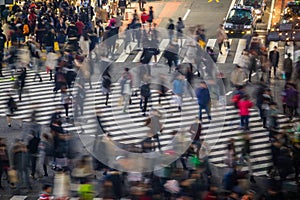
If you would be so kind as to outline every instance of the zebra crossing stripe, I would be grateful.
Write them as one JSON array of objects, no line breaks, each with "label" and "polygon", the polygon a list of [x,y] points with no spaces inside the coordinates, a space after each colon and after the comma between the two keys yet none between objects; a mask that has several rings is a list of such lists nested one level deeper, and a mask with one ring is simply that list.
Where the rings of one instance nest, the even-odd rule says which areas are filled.
[{"label": "zebra crossing stripe", "polygon": [[9,200],[24,200],[28,197],[27,196],[15,195]]},{"label": "zebra crossing stripe", "polygon": [[[124,50],[119,57],[115,62],[120,63],[125,62],[129,56],[131,54],[126,53],[126,49],[124,49]],[[130,46],[131,51],[132,50],[137,46],[137,42],[130,42],[128,46]]]},{"label": "zebra crossing stripe", "polygon": [[[159,45],[160,52],[157,56],[157,62],[159,62],[164,52],[164,51],[167,47],[169,43],[169,39],[163,39]],[[152,63],[154,60],[154,58],[152,58]]]},{"label": "zebra crossing stripe", "polygon": [[211,47],[213,49],[216,43],[216,39],[208,39],[208,41],[206,45],[206,47]]},{"label": "zebra crossing stripe", "polygon": [[[221,50],[223,54],[219,54],[217,59],[217,63],[223,63],[223,65],[226,61],[226,59],[228,55],[227,47],[226,49],[224,42],[221,48]],[[229,39],[229,43],[231,46],[232,40],[232,39]]]},{"label": "zebra crossing stripe", "polygon": [[233,64],[237,64],[242,53],[245,48],[246,50],[246,39],[240,39],[238,43],[237,49],[235,55],[233,62]]}]

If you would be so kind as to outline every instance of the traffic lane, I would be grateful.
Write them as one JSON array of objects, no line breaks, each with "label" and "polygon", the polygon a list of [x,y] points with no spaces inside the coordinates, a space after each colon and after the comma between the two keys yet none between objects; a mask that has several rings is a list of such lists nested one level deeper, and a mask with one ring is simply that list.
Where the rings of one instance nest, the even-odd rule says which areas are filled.
[{"label": "traffic lane", "polygon": [[199,24],[203,24],[206,31],[206,37],[209,38],[216,38],[216,31],[221,23],[222,23],[228,12],[231,2],[230,0],[221,0],[219,4],[214,1],[210,3],[206,1],[198,1],[194,0],[196,1],[192,1],[190,9],[191,9],[189,15],[185,21],[186,28],[187,27],[192,27]]}]

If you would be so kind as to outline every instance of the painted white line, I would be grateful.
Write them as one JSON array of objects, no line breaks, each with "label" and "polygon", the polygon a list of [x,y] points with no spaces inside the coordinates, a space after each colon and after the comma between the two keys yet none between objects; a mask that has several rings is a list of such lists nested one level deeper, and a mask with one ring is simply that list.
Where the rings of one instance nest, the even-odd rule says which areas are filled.
[{"label": "painted white line", "polygon": [[233,93],[233,91],[230,91],[226,93],[226,97],[227,96]]},{"label": "painted white line", "polygon": [[208,41],[206,45],[206,47],[211,47],[213,50],[216,42],[216,39],[208,39]]},{"label": "painted white line", "polygon": [[188,9],[185,14],[183,18],[182,19],[184,22],[186,20],[191,10],[192,9]]},{"label": "painted white line", "polygon": [[268,24],[267,30],[270,30],[273,16],[274,4],[275,6],[275,0],[272,0],[271,5],[270,14]]},{"label": "painted white line", "polygon": [[234,59],[233,64],[238,64],[239,59],[241,56],[243,51],[246,47],[246,39],[240,39],[238,45]]}]

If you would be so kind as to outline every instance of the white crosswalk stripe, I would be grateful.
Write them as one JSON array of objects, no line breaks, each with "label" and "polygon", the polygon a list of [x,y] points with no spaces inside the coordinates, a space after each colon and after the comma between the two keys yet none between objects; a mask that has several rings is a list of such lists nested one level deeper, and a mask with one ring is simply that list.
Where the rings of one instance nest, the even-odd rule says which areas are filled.
[{"label": "white crosswalk stripe", "polygon": [[26,200],[27,196],[15,195],[11,198],[9,199],[11,200]]}]

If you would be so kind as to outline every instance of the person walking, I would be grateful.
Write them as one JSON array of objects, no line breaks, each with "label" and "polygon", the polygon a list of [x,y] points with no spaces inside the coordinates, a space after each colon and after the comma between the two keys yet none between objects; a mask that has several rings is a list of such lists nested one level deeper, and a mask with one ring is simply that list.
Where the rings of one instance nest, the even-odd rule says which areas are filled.
[{"label": "person walking", "polygon": [[149,18],[149,15],[147,14],[145,9],[143,9],[143,11],[141,15],[141,21],[143,29],[145,29],[146,28],[146,24]]},{"label": "person walking", "polygon": [[129,68],[125,68],[125,70],[122,76],[122,79],[120,83],[121,87],[121,93],[124,104],[123,109],[124,114],[126,111],[127,113],[127,105],[131,103],[132,83],[132,75],[129,71]]},{"label": "person walking", "polygon": [[3,66],[2,65],[4,54],[4,52],[5,44],[7,40],[5,34],[3,34],[3,30],[1,28],[0,30],[0,78],[3,77],[2,68]]},{"label": "person walking", "polygon": [[212,119],[210,113],[210,107],[211,99],[209,89],[208,89],[206,84],[203,80],[200,84],[199,88],[197,88],[195,92],[197,99],[199,107],[199,113],[198,118],[201,122],[202,120],[202,111],[204,108],[206,112],[209,120],[211,120]]},{"label": "person walking", "polygon": [[[274,48],[271,52],[270,50],[269,56],[269,60],[270,60],[272,65],[271,68],[273,67],[274,80],[275,79],[277,78],[276,72],[278,67],[279,59],[279,53],[277,49],[277,46],[274,46]],[[269,77],[271,77],[271,70],[273,69],[270,69],[269,73]]]},{"label": "person walking", "polygon": [[141,11],[144,9],[144,5],[148,2],[145,0],[138,0],[140,12]]},{"label": "person walking", "polygon": [[218,29],[217,30],[217,41],[219,49],[219,53],[222,55],[223,54],[222,50],[222,46],[224,42],[224,41],[228,39],[228,37],[225,31],[223,24],[220,24]]},{"label": "person walking", "polygon": [[240,124],[241,128],[246,129],[244,130],[249,130],[249,121],[250,113],[249,109],[254,106],[253,105],[253,104],[249,99],[248,95],[244,95],[240,101],[238,103],[240,118],[241,123]]},{"label": "person walking", "polygon": [[124,21],[125,10],[127,7],[127,1],[125,0],[119,0],[118,6],[120,10],[120,14],[122,17]]},{"label": "person walking", "polygon": [[150,115],[148,119],[146,120],[145,125],[146,126],[148,126],[150,128],[149,135],[155,139],[156,139],[157,144],[157,148],[160,150],[161,150],[161,146],[159,138],[159,134],[160,136],[163,128],[163,127],[162,123],[160,121],[161,115],[159,111],[155,109],[153,110],[152,110]]},{"label": "person walking", "polygon": [[38,150],[39,144],[41,140],[37,135],[38,134],[34,131],[32,131],[31,134],[31,138],[30,138],[28,143],[27,146],[30,162],[31,170],[31,176],[34,180],[36,178],[35,176],[36,168],[38,157]]},{"label": "person walking", "polygon": [[174,95],[175,100],[178,105],[178,111],[180,112],[182,111],[183,97],[185,91],[186,85],[185,79],[184,75],[180,74],[179,74],[173,82],[173,89],[172,89],[175,96]]},{"label": "person walking", "polygon": [[290,119],[290,120],[294,118],[296,116],[298,104],[298,92],[295,85],[291,83],[290,83],[286,85],[288,86],[287,87],[285,91],[286,104],[288,109],[288,115]]},{"label": "person walking", "polygon": [[173,40],[174,36],[175,26],[173,22],[173,19],[169,19],[169,23],[168,23],[167,27],[169,38],[169,39],[170,44]]},{"label": "person walking", "polygon": [[7,177],[8,175],[8,170],[10,165],[9,162],[8,149],[4,138],[0,138],[0,189],[4,189],[2,185],[2,177],[3,173],[5,173]]},{"label": "person walking", "polygon": [[112,82],[111,81],[111,76],[108,69],[107,69],[103,72],[102,77],[101,84],[102,88],[102,92],[106,97],[105,104],[107,107],[109,96],[110,91]]},{"label": "person walking", "polygon": [[149,12],[147,21],[149,24],[149,32],[147,33],[151,33],[152,29],[151,30],[152,26],[152,23],[154,19],[154,13],[153,8],[151,5],[149,8]]},{"label": "person walking", "polygon": [[23,67],[21,70],[21,71],[16,81],[17,81],[17,87],[19,99],[19,100],[21,103],[23,90],[25,86],[25,81],[27,76],[27,72],[26,67]]},{"label": "person walking", "polygon": [[145,79],[142,81],[140,89],[140,97],[141,95],[140,103],[140,107],[143,113],[143,116],[146,116],[146,114],[148,102],[151,96],[150,81],[150,77],[149,77],[146,75]]},{"label": "person walking", "polygon": [[284,59],[283,68],[284,74],[285,72],[285,77],[286,81],[290,81],[292,76],[293,70],[293,62],[291,58],[291,53],[288,53],[287,56],[288,57]]},{"label": "person walking", "polygon": [[183,30],[185,27],[185,26],[181,17],[179,17],[177,23],[176,27],[177,33],[177,40],[179,41],[180,45],[181,48],[183,45],[183,38],[182,40],[183,36]]},{"label": "person walking", "polygon": [[168,60],[167,61],[169,68],[169,72],[167,73],[171,73],[172,71],[173,63],[174,65],[177,70],[178,64],[178,60],[179,60],[178,56],[179,50],[179,45],[173,42],[170,42],[166,49],[165,50],[163,54],[163,57]]}]

